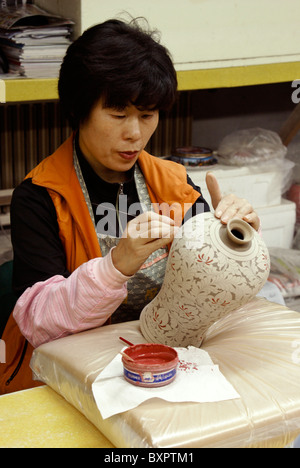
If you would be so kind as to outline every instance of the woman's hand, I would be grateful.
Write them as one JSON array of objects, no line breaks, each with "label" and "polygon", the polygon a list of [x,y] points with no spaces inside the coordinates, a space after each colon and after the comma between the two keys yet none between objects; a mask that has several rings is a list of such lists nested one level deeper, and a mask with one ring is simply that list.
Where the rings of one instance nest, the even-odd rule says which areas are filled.
[{"label": "woman's hand", "polygon": [[145,212],[140,215],[128,223],[126,228],[116,248],[112,250],[112,260],[115,267],[125,276],[132,276],[137,272],[151,254],[155,251],[166,246],[173,241],[175,235],[178,229],[172,219],[166,216],[160,215],[154,212]]},{"label": "woman's hand", "polygon": [[258,231],[260,224],[260,219],[249,202],[245,199],[238,198],[236,195],[232,194],[222,197],[219,185],[214,174],[209,171],[206,176],[206,184],[211,197],[212,205],[215,211],[215,215],[222,223],[227,224],[230,219],[235,218],[239,218],[244,220],[250,224],[254,229]]}]

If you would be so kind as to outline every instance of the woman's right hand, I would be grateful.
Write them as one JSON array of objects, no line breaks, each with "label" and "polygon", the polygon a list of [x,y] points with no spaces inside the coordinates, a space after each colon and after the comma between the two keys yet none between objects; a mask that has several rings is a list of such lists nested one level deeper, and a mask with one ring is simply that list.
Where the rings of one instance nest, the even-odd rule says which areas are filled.
[{"label": "woman's right hand", "polygon": [[145,212],[138,216],[127,224],[126,228],[116,248],[112,249],[112,260],[116,269],[126,276],[131,276],[135,274],[145,262],[150,255],[155,251],[166,246],[173,241],[175,235],[178,229],[173,220],[169,217],[152,212]]}]

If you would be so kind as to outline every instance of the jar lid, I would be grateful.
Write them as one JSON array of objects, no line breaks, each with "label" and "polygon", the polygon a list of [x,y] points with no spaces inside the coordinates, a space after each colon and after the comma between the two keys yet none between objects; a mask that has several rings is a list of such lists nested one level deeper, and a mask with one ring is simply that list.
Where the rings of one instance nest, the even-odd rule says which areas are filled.
[{"label": "jar lid", "polygon": [[205,157],[212,156],[212,150],[208,148],[204,147],[192,146],[186,146],[188,147],[183,147],[175,148],[175,149],[172,153],[172,155],[176,156],[187,157]]},{"label": "jar lid", "polygon": [[187,147],[181,147],[177,148],[172,152],[172,156],[168,159],[181,164],[185,166],[194,167],[209,165],[215,164],[216,160],[211,149],[203,147],[191,146]]}]

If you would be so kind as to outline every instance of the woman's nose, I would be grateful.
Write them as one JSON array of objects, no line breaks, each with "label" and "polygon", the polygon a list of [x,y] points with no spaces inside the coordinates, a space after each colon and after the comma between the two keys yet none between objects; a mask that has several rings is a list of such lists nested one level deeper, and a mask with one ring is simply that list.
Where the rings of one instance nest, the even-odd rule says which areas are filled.
[{"label": "woman's nose", "polygon": [[126,121],[126,126],[124,130],[124,138],[128,140],[138,141],[141,137],[141,130],[140,123],[138,119],[128,119],[127,123]]}]

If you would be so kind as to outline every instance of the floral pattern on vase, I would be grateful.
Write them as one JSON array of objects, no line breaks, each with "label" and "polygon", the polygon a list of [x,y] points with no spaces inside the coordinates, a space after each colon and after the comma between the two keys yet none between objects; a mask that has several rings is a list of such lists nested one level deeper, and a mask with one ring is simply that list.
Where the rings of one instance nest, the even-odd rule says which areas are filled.
[{"label": "floral pattern on vase", "polygon": [[200,347],[205,333],[211,325],[225,315],[241,307],[253,299],[266,282],[270,272],[270,262],[268,250],[261,236],[245,222],[240,220],[233,220],[225,227],[212,213],[204,213],[189,219],[178,232],[170,250],[163,286],[156,298],[143,309],[140,318],[141,331],[146,340],[171,346],[185,347],[190,345]]}]

